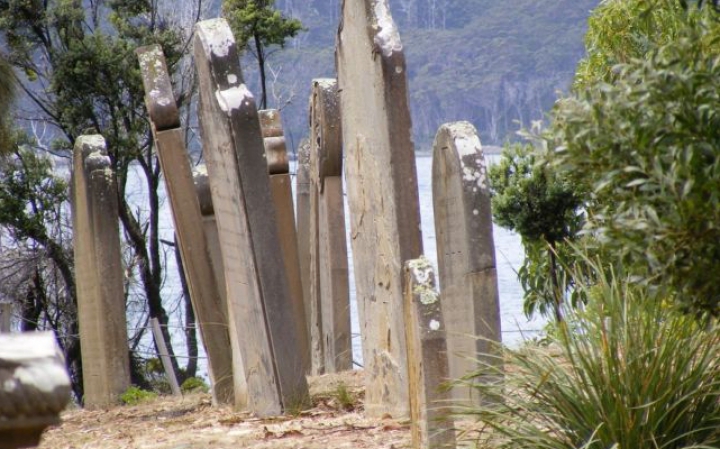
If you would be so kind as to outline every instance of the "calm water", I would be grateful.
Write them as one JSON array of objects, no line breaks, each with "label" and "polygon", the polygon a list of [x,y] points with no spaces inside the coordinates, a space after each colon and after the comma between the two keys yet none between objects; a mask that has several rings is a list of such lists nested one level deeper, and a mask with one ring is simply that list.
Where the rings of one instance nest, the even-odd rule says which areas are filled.
[{"label": "calm water", "polygon": [[[545,323],[541,318],[529,322],[522,311],[522,291],[514,272],[522,265],[523,252],[519,238],[516,234],[494,225],[494,234],[500,299],[503,343],[515,346],[524,339],[535,336]],[[416,159],[417,166],[424,250],[426,255],[437,267],[436,241],[434,226],[431,179],[432,165],[432,158],[428,156],[421,156]],[[176,267],[171,253],[167,257],[168,264],[167,277],[164,289],[165,297],[176,303],[180,300],[181,294]],[[353,333],[353,346],[354,358],[358,363],[362,363],[362,356],[358,331],[357,310],[354,298],[354,282],[351,276],[351,302]],[[162,238],[173,241],[172,221],[169,210],[169,205],[167,201],[163,205],[163,216],[161,226]],[[180,330],[173,333],[177,336],[176,347],[180,352],[184,346]],[[498,156],[489,156],[489,163],[493,163]],[[350,257],[350,266],[352,269],[352,257]],[[199,365],[205,367],[205,363]]]}]

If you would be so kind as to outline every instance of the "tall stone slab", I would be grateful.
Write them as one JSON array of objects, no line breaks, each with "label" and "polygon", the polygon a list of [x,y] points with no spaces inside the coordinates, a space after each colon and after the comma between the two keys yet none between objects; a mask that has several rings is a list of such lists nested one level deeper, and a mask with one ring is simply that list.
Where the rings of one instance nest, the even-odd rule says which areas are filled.
[{"label": "tall stone slab", "polygon": [[310,169],[310,145],[308,139],[303,139],[298,147],[297,154],[296,183],[296,230],[298,246],[298,255],[303,293],[303,299],[305,310],[307,334],[310,346],[311,370],[313,365],[312,360],[313,349],[312,334],[310,327],[311,307],[311,299],[310,290],[311,286],[310,275],[310,205],[311,185],[309,167]]},{"label": "tall stone slab", "polygon": [[408,346],[409,386],[411,409],[411,440],[413,449],[455,448],[455,435],[451,416],[450,395],[443,387],[448,381],[448,363],[446,337],[446,325],[442,315],[441,297],[436,288],[434,269],[425,256],[405,263],[406,281],[405,301],[406,333]]},{"label": "tall stone slab", "polygon": [[278,110],[270,109],[259,111],[259,116],[263,138],[271,192],[276,211],[280,243],[283,255],[285,271],[287,278],[296,326],[298,342],[305,373],[310,373],[310,347],[304,303],[303,292],[298,252],[298,243],[295,222],[295,217],[288,155],[282,128],[281,116]]},{"label": "tall stone slab", "polygon": [[75,142],[72,171],[74,255],[76,273],[78,313],[83,369],[84,405],[91,408],[109,406],[117,403],[119,396],[130,386],[129,357],[123,275],[123,269],[121,261],[116,178],[112,171],[104,138],[99,135],[82,135]]},{"label": "tall stone slab", "polygon": [[405,59],[399,35],[390,14],[387,0],[344,0],[343,15],[338,35],[336,58],[341,104],[345,167],[351,226],[351,238],[365,369],[367,373],[366,406],[368,413],[375,416],[389,413],[395,416],[408,416],[408,409],[406,348],[402,307],[403,275],[403,261],[418,258],[422,251],[417,180],[409,110]]},{"label": "tall stone slab", "polygon": [[245,368],[249,409],[260,415],[275,414],[308,401],[308,387],[298,341],[294,313],[282,255],[276,213],[272,199],[262,136],[254,98],[243,83],[237,48],[227,22],[223,18],[201,22],[197,25],[194,40],[194,53],[199,82],[201,128],[226,279],[231,344],[239,345]]},{"label": "tall stone slab", "polygon": [[333,79],[317,79],[312,82],[310,105],[310,172],[312,193],[310,197],[311,273],[309,278],[316,281],[311,287],[313,310],[312,320],[317,342],[312,346],[320,350],[314,370],[316,374],[335,372],[352,369],[351,327],[349,295],[348,262],[342,177],[342,132],[337,82]]},{"label": "tall stone slab", "polygon": [[[467,122],[455,122],[441,126],[435,138],[433,155],[432,183],[440,283],[443,297],[443,313],[448,325],[448,349],[450,356],[450,378],[459,378],[478,368],[478,362],[496,364],[500,359],[494,356],[501,340],[501,330],[497,278],[490,203],[490,194],[481,143],[473,125]],[[477,403],[481,400],[473,388],[455,388],[452,393],[456,402]]]},{"label": "tall stone slab", "polygon": [[233,357],[228,331],[227,309],[221,291],[225,286],[216,282],[210,251],[204,229],[199,201],[196,193],[189,158],[184,141],[184,133],[180,126],[180,119],[163,53],[159,45],[138,48],[137,53],[146,94],[145,98],[157,151],[165,180],[179,246],[192,304],[208,360],[208,368],[214,402],[222,404],[234,404],[233,369],[243,370],[241,358],[237,355]]}]

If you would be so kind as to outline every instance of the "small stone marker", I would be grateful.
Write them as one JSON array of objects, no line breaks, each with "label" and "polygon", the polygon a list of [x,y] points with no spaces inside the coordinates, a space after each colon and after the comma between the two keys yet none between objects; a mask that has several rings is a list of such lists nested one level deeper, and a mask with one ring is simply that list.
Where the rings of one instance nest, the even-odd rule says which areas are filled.
[{"label": "small stone marker", "polygon": [[232,352],[229,338],[227,311],[220,291],[225,285],[216,283],[207,240],[204,232],[199,202],[195,191],[189,157],[185,147],[183,131],[180,127],[180,119],[163,53],[159,45],[138,48],[137,53],[146,94],[145,98],[154,138],[166,185],[185,273],[193,306],[207,356],[213,398],[216,403],[232,404],[234,400],[233,381],[233,369],[243,370],[242,366],[233,366]]},{"label": "small stone marker", "polygon": [[110,406],[117,403],[119,395],[126,391],[130,384],[129,358],[122,262],[121,261],[116,180],[107,155],[104,137],[97,135],[82,135],[76,140],[73,159],[73,223],[75,268],[77,275],[77,290],[78,316],[82,354],[84,394],[84,405],[90,408]]},{"label": "small stone marker", "polygon": [[450,394],[441,389],[443,383],[448,382],[448,364],[446,340],[446,329],[442,314],[441,297],[436,290],[434,270],[425,256],[405,263],[406,283],[404,310],[407,325],[406,330],[408,349],[409,381],[409,392],[411,408],[411,439],[413,449],[455,448],[455,437],[452,420],[449,415],[450,409]]},{"label": "small stone marker", "polygon": [[417,177],[409,109],[405,59],[399,35],[390,14],[387,0],[357,0],[343,2],[343,16],[338,35],[336,58],[340,94],[346,176],[351,225],[351,238],[365,369],[368,374],[366,388],[366,411],[373,417],[388,413],[395,417],[408,416],[409,409],[407,361],[403,309],[403,261],[418,258],[422,253]]},{"label": "small stone marker", "polygon": [[[478,368],[478,361],[497,366],[501,360],[497,357],[498,345],[501,340],[501,328],[489,188],[487,181],[486,169],[480,141],[474,126],[466,121],[441,125],[434,142],[432,183],[440,281],[443,299],[443,313],[448,326],[448,347],[450,363],[450,378],[457,379]],[[480,400],[475,389],[455,387],[453,391],[453,399],[466,405],[478,404]]]},{"label": "small stone marker", "polygon": [[300,273],[303,291],[303,299],[305,310],[307,334],[310,346],[311,362],[312,367],[312,333],[310,329],[311,305],[311,299],[310,290],[311,286],[310,277],[310,205],[311,185],[309,169],[310,145],[308,139],[303,139],[300,143],[297,153],[296,194],[296,232],[298,244],[298,256],[300,268]]},{"label": "small stone marker", "polygon": [[243,82],[236,43],[225,19],[215,19],[197,23],[194,41],[194,53],[199,82],[201,127],[226,278],[231,343],[240,345],[248,391],[248,408],[261,416],[277,414],[289,408],[309,403],[309,393],[297,334],[295,316],[284,266],[275,209],[272,200],[264,146],[255,101]]},{"label": "small stone marker", "polygon": [[62,355],[52,332],[33,332],[29,333],[0,335],[0,449],[11,449],[38,446],[43,431],[46,427],[60,423],[59,415],[70,400],[71,386]]},{"label": "small stone marker", "polygon": [[321,352],[314,358],[317,363],[313,370],[314,375],[352,369],[351,326],[348,263],[342,178],[342,134],[337,83],[334,79],[313,79],[310,107],[310,175],[311,179],[310,210],[311,221],[310,228],[311,241],[310,252],[310,279],[315,280],[311,287],[313,309],[312,322],[315,336],[318,340],[313,346]]},{"label": "small stone marker", "polygon": [[262,131],[269,176],[271,192],[277,215],[279,234],[285,269],[289,285],[294,317],[296,324],[298,343],[305,373],[309,373],[310,367],[310,347],[304,303],[303,291],[298,253],[298,244],[295,223],[295,217],[288,157],[279,110],[260,110],[259,117]]}]

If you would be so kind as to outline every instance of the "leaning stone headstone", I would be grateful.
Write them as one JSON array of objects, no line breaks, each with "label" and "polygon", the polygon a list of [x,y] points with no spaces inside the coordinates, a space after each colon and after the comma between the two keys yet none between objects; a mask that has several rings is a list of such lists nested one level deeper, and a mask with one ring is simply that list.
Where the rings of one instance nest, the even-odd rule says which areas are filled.
[{"label": "leaning stone headstone", "polygon": [[311,287],[313,310],[312,320],[318,342],[312,346],[322,351],[316,358],[318,362],[313,371],[317,374],[337,372],[352,369],[351,328],[348,271],[348,262],[342,177],[342,135],[339,99],[336,79],[315,79],[312,84],[310,107],[310,172],[312,192],[310,196],[311,274],[309,278],[316,281]]},{"label": "leaning stone headstone", "polygon": [[69,376],[66,371],[62,354],[51,332],[28,333],[0,335],[0,449],[11,449],[38,446],[41,435],[46,427],[60,423],[59,415],[69,401],[71,389]]},{"label": "leaning stone headstone", "polygon": [[298,255],[303,293],[303,299],[305,310],[307,334],[309,339],[311,358],[311,368],[312,366],[312,333],[310,329],[311,305],[311,301],[310,290],[311,286],[310,275],[310,203],[311,187],[309,168],[310,163],[309,158],[310,145],[308,139],[303,139],[300,143],[297,153],[296,186],[296,230],[298,246]]},{"label": "leaning stone headstone", "polygon": [[411,440],[413,449],[455,448],[455,435],[450,414],[450,394],[442,387],[448,380],[448,362],[446,340],[446,329],[441,304],[441,297],[436,288],[434,270],[425,256],[405,263],[406,279],[406,286],[404,308],[408,349],[409,381],[409,390],[411,409]]},{"label": "leaning stone headstone", "polygon": [[73,215],[74,257],[77,276],[77,287],[78,319],[82,352],[84,403],[86,407],[106,407],[117,403],[119,396],[130,386],[129,358],[125,302],[119,231],[117,189],[103,137],[99,135],[82,135],[76,140],[73,159]]},{"label": "leaning stone headstone", "polygon": [[[501,330],[497,278],[490,203],[490,194],[481,143],[473,125],[467,122],[456,122],[441,126],[434,141],[432,184],[440,283],[442,287],[443,313],[448,326],[448,349],[450,357],[450,377],[456,379],[478,369],[478,363],[496,365],[500,362],[497,352],[501,337]],[[455,387],[452,393],[456,402],[478,403],[481,399],[473,388]]]},{"label": "leaning stone headstone", "polygon": [[280,241],[282,250],[296,325],[298,344],[305,369],[304,372],[309,373],[310,367],[310,345],[308,336],[298,252],[298,247],[289,163],[279,110],[260,110],[259,116],[263,138],[268,169],[271,192],[276,211]]},{"label": "leaning stone headstone", "polygon": [[407,365],[404,318],[402,313],[403,261],[418,258],[422,253],[417,178],[409,112],[405,57],[398,32],[390,15],[387,0],[357,0],[343,2],[343,18],[339,30],[336,57],[340,93],[346,180],[350,214],[353,257],[365,371],[369,373],[366,385],[366,411],[375,416],[389,413],[395,416],[407,416],[409,409],[407,386]]},{"label": "leaning stone headstone", "polygon": [[295,318],[281,250],[276,214],[272,199],[262,136],[255,101],[243,82],[237,46],[225,19],[202,21],[197,25],[194,40],[194,53],[199,82],[201,128],[225,272],[231,342],[239,345],[245,368],[249,409],[260,415],[279,414],[285,409],[307,403],[309,396],[297,334]]},{"label": "leaning stone headstone", "polygon": [[207,356],[213,398],[216,403],[229,404],[234,402],[233,369],[243,370],[242,365],[233,367],[233,360],[228,331],[227,310],[224,306],[220,290],[225,286],[216,282],[207,241],[203,228],[201,211],[193,180],[189,158],[184,141],[184,133],[180,126],[180,119],[163,53],[159,45],[138,48],[137,53],[146,94],[145,98],[154,138],[166,185],[180,250],[191,299]]}]

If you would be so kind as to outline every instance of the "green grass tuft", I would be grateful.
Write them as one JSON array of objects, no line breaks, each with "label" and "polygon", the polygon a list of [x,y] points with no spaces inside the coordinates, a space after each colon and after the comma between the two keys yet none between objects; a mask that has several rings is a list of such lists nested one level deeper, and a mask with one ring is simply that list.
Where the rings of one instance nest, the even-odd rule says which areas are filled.
[{"label": "green grass tuft", "polygon": [[[577,311],[567,311],[567,321],[558,326],[554,342],[549,345],[528,345],[516,350],[506,349],[507,365],[514,367],[506,373],[504,385],[476,385],[482,395],[493,400],[495,405],[466,410],[465,414],[477,417],[482,432],[465,435],[480,447],[509,448],[586,449],[629,448],[639,449],[720,448],[720,329],[716,326],[701,326],[693,317],[671,310],[664,299],[653,294],[647,288],[610,273],[599,278],[593,286],[584,287],[589,299],[587,306]],[[596,273],[603,273],[599,266]]]}]

